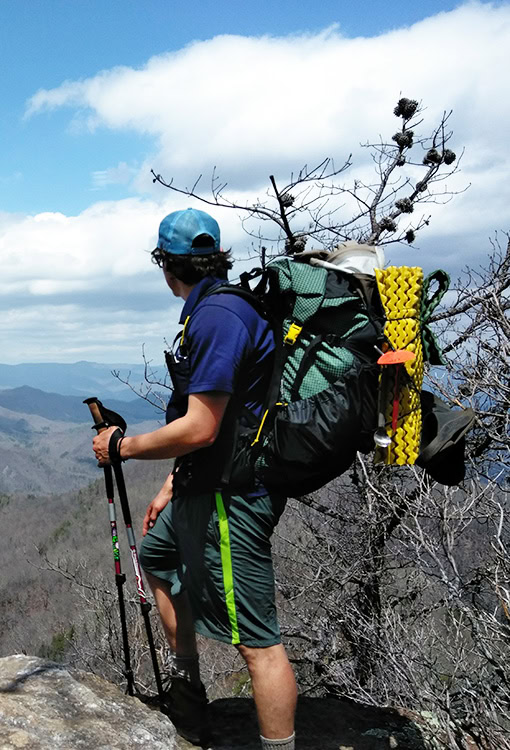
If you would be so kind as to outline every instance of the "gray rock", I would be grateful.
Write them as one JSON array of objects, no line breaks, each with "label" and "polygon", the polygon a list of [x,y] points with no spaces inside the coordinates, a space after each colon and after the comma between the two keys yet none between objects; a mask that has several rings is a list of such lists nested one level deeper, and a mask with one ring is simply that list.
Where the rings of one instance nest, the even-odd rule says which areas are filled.
[{"label": "gray rock", "polygon": [[82,672],[71,673],[62,666],[36,657],[18,655],[0,659],[0,750],[110,750],[132,750],[138,748],[149,748],[153,750],[172,750],[176,748],[175,729],[168,719],[158,712],[150,710],[137,699],[123,694],[119,689],[101,678]]},{"label": "gray rock", "polygon": [[[138,700],[125,695],[116,687],[103,679],[84,672],[69,671],[59,664],[31,656],[9,656],[0,660],[0,750],[141,750],[193,750],[193,746],[177,735],[171,722],[156,710],[152,710]],[[298,747],[303,750],[406,750],[432,750],[448,746],[429,737],[427,724],[420,715],[405,709],[372,707],[334,698],[316,698],[301,696],[298,702],[296,729]],[[210,715],[213,734],[211,750],[261,750],[254,700],[246,698],[224,698],[211,701]]]}]

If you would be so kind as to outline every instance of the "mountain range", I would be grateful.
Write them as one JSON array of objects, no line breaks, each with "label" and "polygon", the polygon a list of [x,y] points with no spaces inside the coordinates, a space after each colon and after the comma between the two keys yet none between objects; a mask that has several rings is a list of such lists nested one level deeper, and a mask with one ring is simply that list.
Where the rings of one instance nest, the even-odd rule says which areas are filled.
[{"label": "mountain range", "polygon": [[[145,364],[103,364],[84,361],[74,363],[27,363],[12,365],[0,363],[0,389],[14,388],[27,386],[54,393],[85,398],[95,396],[102,400],[112,396],[120,400],[129,401],[134,398],[133,390],[123,382],[127,380],[137,390],[144,381]],[[165,374],[163,366],[154,368],[154,379],[163,381]]]},{"label": "mountain range", "polygon": [[[80,397],[47,392],[27,385],[12,389],[0,390],[0,407],[14,413],[19,414],[44,417],[50,421],[80,423],[90,421],[90,414],[88,408]],[[127,423],[135,423],[153,419],[156,415],[155,407],[139,397],[129,401],[125,401],[108,398],[105,404],[108,408],[121,414]],[[24,429],[20,423],[26,421],[22,418],[10,426],[17,430]]]},{"label": "mountain range", "polygon": [[[70,365],[54,364],[0,365],[0,495],[23,493],[37,496],[67,491],[84,487],[98,477],[98,470],[91,448],[92,422],[89,410],[83,403],[84,398],[96,396],[111,410],[118,412],[128,423],[128,434],[138,434],[155,429],[164,422],[164,412],[141,398],[134,396],[133,391],[111,373],[117,367],[84,362]],[[143,382],[143,365],[136,368],[125,365],[124,380],[131,373],[132,382]]]}]

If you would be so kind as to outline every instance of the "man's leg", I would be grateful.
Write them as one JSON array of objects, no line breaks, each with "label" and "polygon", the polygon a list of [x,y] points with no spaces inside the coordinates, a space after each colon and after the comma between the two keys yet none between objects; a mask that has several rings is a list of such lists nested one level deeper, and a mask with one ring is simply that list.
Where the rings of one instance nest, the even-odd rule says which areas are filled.
[{"label": "man's leg", "polygon": [[262,736],[269,739],[282,739],[291,737],[294,732],[294,719],[297,697],[296,683],[293,671],[282,644],[263,648],[253,648],[240,645],[238,649],[245,660],[251,677],[253,693],[256,706],[260,730]]},{"label": "man's leg", "polygon": [[169,594],[168,585],[165,581],[151,574],[146,572],[148,582],[153,593],[167,639],[173,652],[180,655],[193,656],[197,654],[196,641],[192,615],[188,597],[185,591],[174,598]]},{"label": "man's leg", "polygon": [[148,581],[154,596],[165,634],[173,655],[172,668],[175,674],[183,677],[196,687],[200,687],[200,682],[199,664],[195,634],[191,609],[186,591],[173,598],[169,593],[166,582],[146,572]]},{"label": "man's leg", "polygon": [[153,592],[164,630],[172,651],[171,676],[170,686],[166,694],[166,702],[164,712],[168,714],[178,733],[194,744],[201,745],[207,742],[210,734],[207,712],[207,695],[200,679],[199,662],[192,616],[188,597],[185,592],[175,596],[171,596],[166,582],[147,572],[147,579]]}]

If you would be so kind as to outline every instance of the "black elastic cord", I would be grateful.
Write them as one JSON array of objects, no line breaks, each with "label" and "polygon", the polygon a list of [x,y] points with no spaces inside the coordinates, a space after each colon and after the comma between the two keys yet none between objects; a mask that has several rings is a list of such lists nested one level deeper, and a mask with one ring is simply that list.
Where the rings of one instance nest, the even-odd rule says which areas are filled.
[{"label": "black elastic cord", "polygon": [[121,459],[120,452],[120,446],[123,439],[124,435],[121,429],[117,428],[112,434],[109,441],[108,449],[110,461],[113,464],[119,464],[127,459]]}]

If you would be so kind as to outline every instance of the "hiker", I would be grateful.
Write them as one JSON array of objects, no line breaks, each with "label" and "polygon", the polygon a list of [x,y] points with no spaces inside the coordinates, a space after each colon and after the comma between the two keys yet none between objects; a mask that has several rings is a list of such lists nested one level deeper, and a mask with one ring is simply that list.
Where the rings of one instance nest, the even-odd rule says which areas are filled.
[{"label": "hiker", "polygon": [[270,538],[285,506],[285,497],[268,493],[263,486],[249,486],[235,493],[221,487],[221,478],[231,453],[234,429],[251,415],[260,418],[271,373],[274,348],[272,329],[253,304],[237,294],[210,293],[214,287],[226,283],[228,270],[232,268],[230,253],[221,251],[218,223],[207,213],[190,208],[167,215],[160,224],[158,244],[151,258],[163,271],[165,279],[174,295],[185,300],[180,321],[185,327],[174,352],[166,356],[174,388],[167,410],[167,425],[153,432],[124,438],[114,426],[94,437],[93,448],[101,466],[111,460],[176,458],[174,469],[145,512],[140,559],[154,596],[172,652],[172,682],[167,696],[168,713],[179,733],[197,745],[206,742],[209,734],[205,691],[200,679],[195,633],[233,644],[245,659],[251,679],[263,749],[294,750],[294,717],[297,693],[294,675],[281,641],[276,612]]}]

